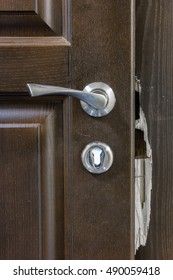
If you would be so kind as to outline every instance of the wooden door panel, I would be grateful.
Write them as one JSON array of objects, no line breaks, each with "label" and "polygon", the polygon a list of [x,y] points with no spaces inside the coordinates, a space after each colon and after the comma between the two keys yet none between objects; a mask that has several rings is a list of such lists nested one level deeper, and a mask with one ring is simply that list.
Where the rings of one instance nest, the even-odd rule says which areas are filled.
[{"label": "wooden door panel", "polygon": [[[134,209],[133,205],[134,141],[134,112],[133,105],[134,63],[133,46],[134,24],[134,1],[121,0],[93,1],[70,0],[56,1],[38,1],[34,14],[26,12],[15,14],[17,23],[12,25],[8,14],[0,13],[1,24],[3,30],[0,36],[0,74],[1,78],[0,91],[2,102],[0,109],[3,113],[0,120],[3,125],[12,124],[14,129],[18,124],[30,125],[39,126],[40,132],[39,136],[35,136],[38,140],[38,147],[32,146],[31,150],[37,161],[37,170],[33,172],[40,183],[35,182],[35,188],[40,190],[36,196],[33,205],[39,213],[36,217],[36,229],[33,234],[38,234],[34,258],[51,259],[130,259],[134,257],[133,226]],[[73,100],[69,98],[41,97],[37,99],[29,97],[26,93],[26,83],[36,83],[57,85],[75,88],[81,90],[88,84],[94,82],[103,82],[111,86],[115,93],[117,101],[115,107],[111,113],[103,118],[92,118],[83,111],[78,100]],[[98,176],[91,174],[82,166],[81,153],[85,145],[94,141],[106,142],[114,152],[114,162],[109,172]],[[30,22],[21,25],[20,20],[27,21],[31,17],[35,17]],[[4,23],[5,16],[10,25],[9,30]],[[27,157],[27,151],[22,153]],[[17,152],[13,154],[17,158]]]},{"label": "wooden door panel", "polygon": [[35,2],[37,1],[33,0],[4,0],[6,1],[2,0],[0,2],[0,11],[18,11],[16,12],[21,11],[34,11],[35,7]]},{"label": "wooden door panel", "polygon": [[[45,36],[48,37],[52,36],[56,36],[55,32],[38,16],[34,14],[21,14],[11,13],[9,14],[5,12],[5,13],[0,14],[0,27],[1,25],[0,32],[0,36],[3,37],[38,37],[36,36],[41,37]],[[20,27],[23,26],[23,28]]]},{"label": "wooden door panel", "polygon": [[[73,2],[72,9],[72,38],[73,54],[72,58],[73,74],[73,88],[83,88],[83,86],[94,81],[99,81],[107,83],[114,89],[117,101],[114,110],[108,115],[103,118],[90,118],[85,114],[81,114],[81,109],[74,99],[73,132],[73,137],[74,141],[73,150],[74,155],[81,153],[82,149],[89,143],[98,140],[106,143],[114,150],[114,163],[111,169],[106,173],[98,176],[89,174],[81,165],[80,158],[74,158],[73,167],[74,204],[73,217],[73,250],[70,258],[79,259],[130,259],[134,257],[134,227],[133,223],[134,211],[133,181],[134,165],[133,167],[134,149],[133,84],[134,59],[133,54],[133,33],[134,17],[132,16],[134,9],[134,1],[116,1],[109,0],[105,2],[104,0],[96,1],[82,1],[78,0]],[[79,184],[79,174],[81,174],[81,179]]]},{"label": "wooden door panel", "polygon": [[0,3],[0,36],[2,37],[6,36],[9,37],[13,36],[14,37],[21,37],[23,36],[28,37],[35,36],[33,37],[40,36],[62,36],[65,29],[64,24],[66,20],[66,1],[59,0],[49,1],[37,0],[34,5],[26,5],[22,2],[17,2],[12,5],[8,4],[9,0],[6,4]]},{"label": "wooden door panel", "polygon": [[0,92],[26,92],[26,83],[39,83],[56,85],[60,85],[65,87],[69,87],[71,74],[69,70],[70,52],[70,44],[65,36],[67,37],[68,31],[70,24],[68,12],[69,5],[67,5],[66,1],[59,1],[37,1],[34,14],[20,13],[0,13],[0,48],[1,46],[0,57],[1,73],[1,79],[3,83],[0,88]]},{"label": "wooden door panel", "polygon": [[136,24],[137,30],[136,43],[137,47],[136,58],[136,73],[141,82],[142,89],[141,100],[141,105],[145,113],[148,125],[148,130],[153,156],[153,172],[151,200],[151,218],[147,242],[145,247],[141,247],[137,253],[137,259],[153,259],[164,260],[173,259],[173,179],[173,138],[172,134],[173,130],[173,101],[172,88],[173,84],[172,80],[173,66],[172,51],[173,39],[172,35],[173,29],[173,23],[172,19],[173,9],[173,1],[153,1],[137,0],[136,4],[137,12]]},{"label": "wooden door panel", "polygon": [[0,208],[1,212],[0,227],[0,259],[64,259],[64,194],[63,171],[63,149],[62,102],[48,102],[44,103],[38,102],[30,102],[18,100],[5,102],[1,98],[0,111],[0,152],[1,156],[0,173]]},{"label": "wooden door panel", "polygon": [[[0,131],[0,150],[1,158],[0,171],[1,175],[0,200],[0,209],[1,213],[0,228],[0,259],[38,259],[39,236],[38,221],[39,217],[38,204],[35,200],[38,196],[37,180],[38,168],[38,162],[36,157],[37,151],[37,128],[31,127],[20,128],[20,126],[13,128],[8,125],[2,126],[1,124]],[[25,160],[21,160],[24,156]]]},{"label": "wooden door panel", "polygon": [[[58,37],[48,40],[43,37],[41,38],[16,38],[14,39],[2,37],[0,40],[1,49],[0,53],[0,57],[1,69],[4,69],[1,72],[1,81],[0,92],[26,92],[26,83],[37,83],[58,85],[69,86],[69,67],[68,63],[69,59],[69,43],[65,39]],[[6,59],[3,59],[5,55]]]}]

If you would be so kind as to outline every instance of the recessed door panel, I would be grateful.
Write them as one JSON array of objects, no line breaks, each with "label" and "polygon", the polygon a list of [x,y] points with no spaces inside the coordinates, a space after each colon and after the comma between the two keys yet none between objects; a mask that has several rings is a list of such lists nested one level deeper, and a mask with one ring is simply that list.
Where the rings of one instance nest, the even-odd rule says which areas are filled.
[{"label": "recessed door panel", "polygon": [[37,142],[37,127],[31,126],[22,128],[20,125],[14,127],[9,125],[1,126],[0,127],[0,152],[1,156],[0,173],[0,210],[1,214],[0,225],[0,259],[21,259],[25,258],[30,259],[37,259],[39,255],[39,207],[36,199],[38,196],[39,189],[37,184],[38,180],[38,165]]},{"label": "recessed door panel", "polygon": [[[70,44],[68,40],[67,35],[70,24],[68,17],[69,2],[55,0],[57,1],[34,1],[35,4],[33,12],[29,12],[24,9],[25,6],[23,2],[23,11],[19,8],[17,12],[13,9],[13,5],[3,5],[0,1],[2,8],[0,12],[0,52],[1,78],[2,82],[0,88],[0,92],[26,92],[26,83],[41,83],[65,86],[69,87],[70,79],[69,65],[70,61]],[[4,8],[8,6],[9,10]],[[21,2],[19,0],[18,6]]]},{"label": "recessed door panel", "polygon": [[0,225],[0,259],[64,259],[64,195],[63,172],[63,153],[62,102],[30,103],[11,100],[8,102],[1,102],[0,107],[0,152],[1,156],[0,169],[0,210],[1,214]]}]

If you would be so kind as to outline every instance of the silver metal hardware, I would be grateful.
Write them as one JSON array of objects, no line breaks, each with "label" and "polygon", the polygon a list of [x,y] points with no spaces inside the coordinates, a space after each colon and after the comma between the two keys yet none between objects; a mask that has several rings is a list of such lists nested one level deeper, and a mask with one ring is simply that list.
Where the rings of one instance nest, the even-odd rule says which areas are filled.
[{"label": "silver metal hardware", "polygon": [[46,85],[34,84],[27,84],[27,86],[31,95],[32,96],[53,95],[60,95],[71,96],[81,100],[81,105],[84,111],[91,116],[96,117],[101,117],[107,115],[114,107],[116,101],[115,96],[113,91],[107,84],[99,82],[95,82],[97,83],[93,83],[86,86],[83,91],[75,90],[67,88]]},{"label": "silver metal hardware", "polygon": [[104,83],[100,82],[96,82],[88,85],[84,88],[84,92],[87,92],[91,94],[96,93],[94,94],[100,95],[100,94],[104,95],[106,99],[106,103],[104,107],[98,109],[93,107],[94,106],[90,106],[90,104],[86,102],[80,101],[83,110],[91,116],[96,117],[101,117],[106,115],[110,112],[111,112],[115,105],[116,100],[115,95],[111,87],[108,85]]},{"label": "silver metal hardware", "polygon": [[92,167],[99,169],[100,167],[103,163],[105,155],[104,150],[99,147],[94,147],[91,151],[90,149],[89,156],[89,161]]},{"label": "silver metal hardware", "polygon": [[113,161],[113,153],[109,146],[107,144],[100,142],[93,142],[89,144],[84,148],[84,149],[81,156],[82,162],[85,168],[90,172],[96,174],[100,174],[105,172],[109,170],[112,165]]}]

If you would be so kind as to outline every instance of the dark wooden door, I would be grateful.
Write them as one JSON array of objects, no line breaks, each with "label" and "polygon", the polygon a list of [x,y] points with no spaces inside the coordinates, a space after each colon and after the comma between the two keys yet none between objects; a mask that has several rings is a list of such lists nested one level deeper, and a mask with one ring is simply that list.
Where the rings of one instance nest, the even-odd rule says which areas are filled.
[{"label": "dark wooden door", "polygon": [[[133,38],[134,28],[134,1],[124,0],[93,1],[89,0],[79,1],[62,0],[14,1],[0,1],[0,259],[132,259],[134,255],[134,210],[133,182],[134,164],[134,111],[133,106],[134,54]],[[79,101],[67,97],[47,96],[36,98],[31,98],[26,89],[26,83],[36,83],[62,86],[81,90],[88,84],[94,82],[103,82],[111,86],[115,93],[117,102],[113,111],[105,117],[99,118],[90,117],[82,110]],[[109,172],[99,175],[93,175],[84,168],[81,161],[81,152],[87,144],[94,141],[106,142],[114,152],[114,162]]]},{"label": "dark wooden door", "polygon": [[137,253],[137,259],[158,259],[162,260],[173,259],[173,171],[173,138],[172,134],[173,130],[173,101],[172,96],[173,78],[173,35],[173,23],[172,19],[173,11],[173,3],[171,0],[165,1],[153,1],[137,0],[136,11],[136,73],[141,82],[142,89],[141,98],[141,105],[145,113],[148,125],[149,139],[153,154],[153,178],[151,198],[151,213],[149,231],[146,246],[140,248]]}]

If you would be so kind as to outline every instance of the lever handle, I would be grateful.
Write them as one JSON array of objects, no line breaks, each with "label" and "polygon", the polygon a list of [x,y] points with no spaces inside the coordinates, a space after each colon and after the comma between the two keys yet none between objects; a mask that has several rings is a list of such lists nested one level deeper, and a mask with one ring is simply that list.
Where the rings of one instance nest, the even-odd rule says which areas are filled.
[{"label": "lever handle", "polygon": [[83,91],[75,90],[73,89],[54,86],[35,84],[27,84],[28,89],[31,95],[31,96],[56,95],[62,95],[75,97],[81,101],[81,105],[85,112],[87,112],[90,116],[97,117],[101,117],[108,114],[113,108],[115,104],[115,96],[113,91],[109,86],[104,83],[98,82],[100,83],[93,83],[86,86]]}]

